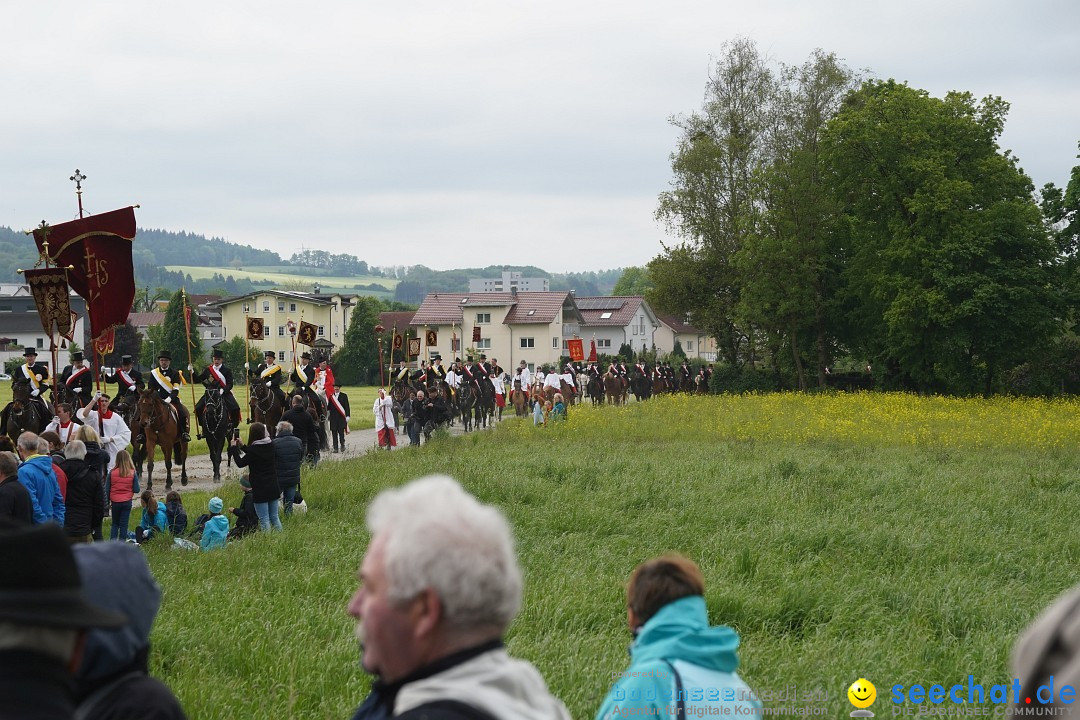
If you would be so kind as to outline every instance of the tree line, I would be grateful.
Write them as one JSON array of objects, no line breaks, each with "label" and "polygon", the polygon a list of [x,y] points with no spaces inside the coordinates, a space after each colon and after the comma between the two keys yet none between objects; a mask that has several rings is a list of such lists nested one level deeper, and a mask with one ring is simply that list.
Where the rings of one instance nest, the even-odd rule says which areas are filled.
[{"label": "tree line", "polygon": [[940,98],[896,80],[863,79],[830,53],[816,50],[802,66],[771,65],[750,40],[729,42],[710,73],[703,108],[671,119],[681,132],[672,158],[672,187],[660,195],[656,215],[677,240],[622,285],[642,289],[660,311],[691,314],[695,324],[718,339],[718,358],[733,367],[764,368],[793,388],[826,387],[829,367],[865,362],[878,386],[957,395],[1006,391],[1049,393],[1080,389],[1080,346],[1076,340],[1077,247],[1080,230],[1080,168],[1076,168],[1066,189],[1047,184],[1038,194],[1016,158],[998,145],[1009,106],[1003,99],[953,91]]}]

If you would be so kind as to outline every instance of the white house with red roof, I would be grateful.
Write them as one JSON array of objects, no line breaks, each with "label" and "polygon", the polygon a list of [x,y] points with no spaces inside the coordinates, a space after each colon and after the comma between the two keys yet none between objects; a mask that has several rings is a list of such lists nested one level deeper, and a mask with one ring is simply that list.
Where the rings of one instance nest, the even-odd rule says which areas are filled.
[{"label": "white house with red roof", "polygon": [[621,346],[628,343],[636,354],[651,349],[655,342],[655,334],[660,325],[656,315],[642,296],[578,296],[576,302],[584,320],[578,332],[584,340],[586,356],[591,341],[595,338],[598,353],[612,355],[618,353]]},{"label": "white house with red roof", "polygon": [[667,315],[659,315],[660,327],[656,333],[656,344],[659,351],[663,353],[669,353],[673,351],[676,339],[680,344],[683,351],[688,358],[696,358],[712,362],[716,360],[716,340],[707,333],[693,325],[689,316]]}]

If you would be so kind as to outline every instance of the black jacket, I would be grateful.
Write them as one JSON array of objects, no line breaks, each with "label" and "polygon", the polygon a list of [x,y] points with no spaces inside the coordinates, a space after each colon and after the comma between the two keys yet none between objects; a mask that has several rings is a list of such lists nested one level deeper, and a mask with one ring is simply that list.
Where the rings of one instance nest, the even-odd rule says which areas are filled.
[{"label": "black jacket", "polygon": [[274,453],[278,484],[283,489],[297,485],[300,481],[301,466],[304,456],[304,443],[293,434],[279,433],[272,442]]},{"label": "black jacket", "polygon": [[215,375],[211,373],[209,365],[201,371],[194,372],[192,379],[193,383],[200,383],[209,384],[210,387],[224,389],[228,394],[232,392],[234,385],[233,375],[232,371],[223,364],[218,370],[224,378],[226,383],[224,387],[222,388]]},{"label": "black jacket", "polygon": [[59,658],[27,650],[1,650],[0,655],[0,698],[4,699],[0,707],[0,715],[7,720],[69,720],[74,717],[74,681],[66,666]]},{"label": "black jacket", "polygon": [[347,393],[339,392],[335,395],[337,401],[345,412],[344,416],[341,415],[332,399],[328,396],[327,401],[327,407],[329,424],[332,430],[344,430],[347,423],[347,419],[351,414]]},{"label": "black jacket", "polygon": [[85,460],[68,458],[61,464],[61,468],[68,477],[64,529],[67,536],[78,537],[88,535],[101,528],[104,515],[104,493],[99,474],[93,470]]},{"label": "black jacket", "polygon": [[249,532],[256,530],[258,526],[258,520],[251,492],[244,492],[240,506],[232,510],[237,519],[234,527],[229,533],[229,538],[239,537]]},{"label": "black jacket", "polygon": [[251,494],[255,503],[264,503],[280,498],[281,490],[278,483],[275,462],[274,449],[271,443],[235,446],[230,445],[229,451],[238,467],[249,467],[249,477],[252,487]]},{"label": "black jacket", "polygon": [[320,442],[315,424],[310,415],[302,408],[291,408],[283,414],[281,419],[293,424],[293,435],[301,439],[305,448],[305,453],[311,452],[318,448]]},{"label": "black jacket", "polygon": [[19,481],[17,475],[13,475],[7,478],[0,479],[0,517],[9,519],[29,525],[33,523],[33,514],[32,501],[28,491]]}]

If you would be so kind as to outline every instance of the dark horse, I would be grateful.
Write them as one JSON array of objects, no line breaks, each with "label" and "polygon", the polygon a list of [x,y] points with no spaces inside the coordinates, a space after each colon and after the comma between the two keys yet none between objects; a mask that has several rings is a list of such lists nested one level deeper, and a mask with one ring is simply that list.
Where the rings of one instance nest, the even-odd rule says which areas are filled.
[{"label": "dark horse", "polygon": [[250,394],[251,414],[254,422],[260,422],[264,424],[270,437],[274,437],[276,433],[276,425],[281,419],[284,409],[281,405],[276,394],[262,382],[257,382],[250,385]]},{"label": "dark horse", "polygon": [[[204,406],[200,421],[202,427],[203,435],[206,439],[214,473],[213,478],[214,482],[221,482],[220,469],[221,455],[233,430],[233,426],[229,411],[217,388],[207,388],[204,393]],[[227,462],[231,462],[231,456]]]},{"label": "dark horse", "polygon": [[603,380],[599,374],[594,374],[589,377],[588,383],[586,387],[586,391],[594,406],[604,404],[605,392]]},{"label": "dark horse", "polygon": [[457,409],[461,415],[465,432],[471,432],[473,425],[473,417],[476,410],[478,398],[478,392],[474,380],[463,380],[458,390],[457,399]]},{"label": "dark horse", "polygon": [[166,491],[172,487],[172,476],[173,456],[175,451],[177,461],[181,466],[181,484],[186,486],[188,481],[186,469],[187,443],[179,439],[180,433],[176,411],[161,399],[157,391],[151,387],[140,393],[137,408],[138,423],[145,438],[146,485],[147,489],[152,489],[152,476],[156,447],[161,446],[163,453],[167,472],[166,481]]},{"label": "dark horse", "polygon": [[73,413],[86,405],[90,398],[83,398],[81,393],[75,393],[64,383],[61,382],[57,385],[55,397],[55,403],[68,403],[71,407]]},{"label": "dark horse", "polygon": [[12,401],[4,430],[12,440],[16,441],[22,432],[29,431],[38,434],[44,431],[51,419],[49,415],[42,410],[41,404],[31,397],[31,389],[28,381],[23,380],[14,382],[12,389]]}]

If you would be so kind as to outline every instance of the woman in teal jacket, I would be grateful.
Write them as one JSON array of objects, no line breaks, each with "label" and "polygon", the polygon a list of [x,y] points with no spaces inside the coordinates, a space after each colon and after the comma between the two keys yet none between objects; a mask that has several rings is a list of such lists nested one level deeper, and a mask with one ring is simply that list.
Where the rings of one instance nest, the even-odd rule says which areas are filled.
[{"label": "woman in teal jacket", "polygon": [[735,630],[727,626],[710,626],[705,603],[703,578],[695,563],[680,556],[671,555],[646,562],[635,571],[628,587],[628,620],[636,637],[630,649],[631,664],[609,692],[596,716],[596,720],[633,716],[694,717],[722,715],[756,714],[762,703],[737,673],[739,637]]},{"label": "woman in teal jacket", "polygon": [[165,502],[157,501],[152,491],[148,489],[142,492],[140,498],[143,509],[141,521],[136,530],[136,539],[140,544],[151,539],[157,534],[165,532],[167,525],[167,518]]}]

